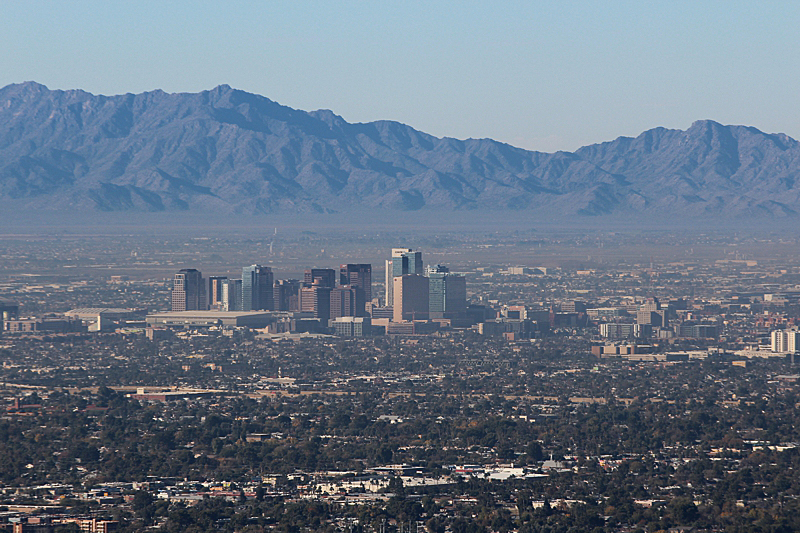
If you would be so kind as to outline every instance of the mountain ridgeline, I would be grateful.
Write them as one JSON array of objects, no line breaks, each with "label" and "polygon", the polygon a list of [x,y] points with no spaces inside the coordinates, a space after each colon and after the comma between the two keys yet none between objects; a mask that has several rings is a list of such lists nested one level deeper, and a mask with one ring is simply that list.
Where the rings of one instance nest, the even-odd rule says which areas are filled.
[{"label": "mountain ridgeline", "polygon": [[544,153],[520,149],[489,139],[437,138],[391,120],[351,124],[328,110],[305,112],[282,106],[264,97],[223,86],[196,94],[153,92],[100,97],[80,90],[55,91],[31,82],[0,88],[0,201],[15,208],[75,211],[161,211],[184,210],[233,214],[339,212],[357,209],[426,210],[514,210],[541,214],[592,215],[623,214],[742,217],[795,216],[800,210],[800,143],[783,134],[767,134],[751,127],[721,125],[712,121],[697,121],[686,131],[655,128],[637,136],[584,147],[574,152]]}]

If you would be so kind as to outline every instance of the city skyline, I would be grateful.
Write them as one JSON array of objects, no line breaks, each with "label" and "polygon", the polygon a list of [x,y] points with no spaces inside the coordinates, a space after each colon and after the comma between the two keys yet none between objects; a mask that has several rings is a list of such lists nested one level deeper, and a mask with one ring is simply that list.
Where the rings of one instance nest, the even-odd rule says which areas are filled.
[{"label": "city skyline", "polygon": [[386,260],[383,297],[373,297],[372,265],[367,263],[340,264],[339,268],[304,268],[302,281],[289,278],[278,278],[272,268],[254,264],[242,268],[242,279],[234,279],[221,275],[210,275],[206,279],[198,269],[182,269],[174,275],[171,293],[172,309],[161,318],[154,318],[154,324],[214,324],[216,320],[233,320],[238,324],[238,317],[250,316],[250,321],[269,320],[265,314],[261,319],[254,316],[260,311],[294,314],[288,327],[290,332],[331,330],[344,335],[370,335],[374,326],[382,329],[383,333],[405,331],[403,324],[409,323],[412,332],[434,331],[442,325],[467,325],[469,321],[465,275],[450,272],[449,268],[443,265],[425,266],[421,251],[408,248],[390,248],[391,258]]}]

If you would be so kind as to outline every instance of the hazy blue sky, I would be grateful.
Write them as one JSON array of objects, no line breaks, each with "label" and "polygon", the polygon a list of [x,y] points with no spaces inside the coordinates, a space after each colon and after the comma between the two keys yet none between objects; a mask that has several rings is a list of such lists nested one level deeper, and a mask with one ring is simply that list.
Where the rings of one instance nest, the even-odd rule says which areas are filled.
[{"label": "hazy blue sky", "polygon": [[143,1],[1,0],[0,5],[0,85],[31,80],[59,89],[81,88],[94,93],[113,94],[160,89],[170,92],[200,91],[225,83],[300,109],[330,108],[350,122],[393,119],[438,136],[490,137],[526,148],[548,151],[575,148],[660,126],[685,129],[696,119],[751,125],[769,132],[783,132],[800,139],[800,109],[798,105],[800,2],[562,1],[535,2],[337,1]]}]

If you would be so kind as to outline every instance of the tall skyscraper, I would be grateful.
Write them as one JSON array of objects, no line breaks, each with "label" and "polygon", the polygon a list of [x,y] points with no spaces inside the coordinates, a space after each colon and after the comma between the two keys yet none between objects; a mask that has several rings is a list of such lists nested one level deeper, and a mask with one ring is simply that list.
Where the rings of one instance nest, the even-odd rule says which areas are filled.
[{"label": "tall skyscraper", "polygon": [[[365,304],[371,301],[372,297],[371,284],[371,264],[348,264],[340,266],[340,285],[344,286],[348,286],[355,289],[355,294],[356,298],[355,305],[355,316],[365,316]],[[346,317],[351,315],[342,315]]]},{"label": "tall skyscraper", "polygon": [[314,318],[319,318],[324,327],[327,327],[327,323],[330,317],[330,297],[332,289],[322,285],[319,279],[310,286],[304,286],[300,289],[301,301],[301,310],[313,313]]},{"label": "tall skyscraper", "polygon": [[242,311],[242,279],[227,279],[222,282],[221,311]]},{"label": "tall skyscraper", "polygon": [[386,299],[387,305],[393,305],[394,298],[393,293],[394,286],[393,279],[399,276],[410,274],[423,275],[423,265],[421,252],[417,251],[416,252],[409,248],[393,248],[391,251],[391,258],[386,261],[385,284]]},{"label": "tall skyscraper", "polygon": [[448,267],[438,266],[426,268],[426,273],[429,279],[429,309],[431,318],[452,318],[466,314],[466,278],[450,273]]},{"label": "tall skyscraper", "polygon": [[173,280],[172,299],[172,311],[202,310],[206,310],[205,288],[201,272],[195,269],[182,269],[176,273]]},{"label": "tall skyscraper", "polygon": [[393,282],[393,321],[397,322],[413,320],[427,320],[429,317],[429,279],[421,274],[410,274],[394,277]]},{"label": "tall skyscraper", "polygon": [[318,280],[321,287],[331,288],[335,287],[336,273],[334,269],[314,268],[305,270],[304,275],[304,285],[308,287],[314,284],[314,282]]},{"label": "tall skyscraper", "polygon": [[273,300],[274,310],[279,311],[300,311],[300,290],[301,284],[299,280],[289,279],[275,280],[273,291]]},{"label": "tall skyscraper", "polygon": [[224,281],[228,279],[226,276],[209,276],[208,281],[207,299],[208,307],[215,310],[222,310],[222,289]]},{"label": "tall skyscraper", "polygon": [[372,300],[371,281],[371,264],[347,264],[340,267],[340,285],[349,285],[353,287],[357,287],[364,291],[364,296],[366,301]]},{"label": "tall skyscraper", "polygon": [[392,263],[391,259],[387,259],[385,262],[384,284],[385,300],[384,305],[390,308],[393,304],[393,286]]},{"label": "tall skyscraper", "polygon": [[[363,316],[364,307],[363,304],[363,296],[359,297],[358,292],[363,295],[363,291],[348,285],[341,285],[330,290],[330,311],[329,318],[333,319],[346,316]],[[360,314],[358,307],[361,303]]]},{"label": "tall skyscraper", "polygon": [[273,308],[273,276],[271,268],[256,264],[243,268],[242,283],[242,307],[243,311],[270,310]]}]

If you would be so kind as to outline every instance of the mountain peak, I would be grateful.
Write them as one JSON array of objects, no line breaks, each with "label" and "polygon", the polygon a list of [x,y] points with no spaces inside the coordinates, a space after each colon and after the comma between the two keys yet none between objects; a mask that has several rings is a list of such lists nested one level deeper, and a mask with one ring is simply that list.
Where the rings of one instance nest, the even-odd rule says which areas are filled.
[{"label": "mountain peak", "polygon": [[213,88],[210,92],[217,93],[226,93],[234,91],[234,89],[228,84],[220,84]]},{"label": "mountain peak", "polygon": [[28,90],[33,90],[43,92],[49,91],[48,87],[40,83],[33,81],[27,81],[17,84],[11,84],[16,87]]},{"label": "mountain peak", "polygon": [[347,123],[341,116],[336,114],[332,111],[328,109],[320,109],[318,110],[309,112],[309,116],[310,115],[324,122],[330,126],[340,126]]},{"label": "mountain peak", "polygon": [[21,95],[24,94],[40,94],[49,92],[49,89],[45,85],[32,81],[28,81],[20,83],[10,84],[0,89],[0,93],[9,93]]},{"label": "mountain peak", "polygon": [[727,127],[716,121],[709,119],[700,119],[702,120],[697,120],[693,122],[688,131],[694,129],[708,128]]}]

